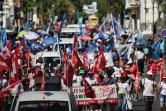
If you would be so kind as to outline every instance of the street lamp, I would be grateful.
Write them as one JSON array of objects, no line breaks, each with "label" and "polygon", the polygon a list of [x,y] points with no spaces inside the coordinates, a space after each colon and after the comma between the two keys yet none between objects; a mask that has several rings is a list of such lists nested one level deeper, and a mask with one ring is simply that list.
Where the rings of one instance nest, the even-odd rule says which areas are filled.
[{"label": "street lamp", "polygon": [[152,26],[153,32],[153,43],[154,41],[154,8],[155,0],[151,0],[152,4],[153,12],[153,28]]},{"label": "street lamp", "polygon": [[146,29],[146,15],[147,7],[146,9],[147,0],[144,0],[145,8],[144,7],[145,11],[145,31]]}]

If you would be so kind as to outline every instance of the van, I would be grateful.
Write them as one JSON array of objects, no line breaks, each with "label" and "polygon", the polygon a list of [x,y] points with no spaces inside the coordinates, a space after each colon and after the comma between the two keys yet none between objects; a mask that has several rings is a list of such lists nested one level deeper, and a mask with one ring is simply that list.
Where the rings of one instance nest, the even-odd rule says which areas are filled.
[{"label": "van", "polygon": [[27,92],[24,92],[19,95],[17,102],[15,106],[14,111],[78,111],[74,97],[75,96],[73,96],[66,92],[60,91],[31,91]]}]

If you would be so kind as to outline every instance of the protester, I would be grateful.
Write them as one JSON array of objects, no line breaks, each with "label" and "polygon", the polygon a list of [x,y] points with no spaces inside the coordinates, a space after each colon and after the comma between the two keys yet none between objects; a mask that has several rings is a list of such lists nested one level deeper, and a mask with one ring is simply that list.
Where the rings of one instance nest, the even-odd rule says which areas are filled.
[{"label": "protester", "polygon": [[165,111],[166,109],[166,105],[165,107],[166,103],[166,76],[163,76],[162,79],[161,83],[159,83],[159,91],[158,91],[160,94],[160,105],[161,111]]},{"label": "protester", "polygon": [[150,71],[148,71],[146,75],[146,78],[142,79],[141,84],[142,89],[143,87],[143,93],[145,104],[145,111],[152,111],[152,107],[154,100],[156,100],[158,97],[157,87],[157,83],[152,79],[153,75],[154,74]]},{"label": "protester", "polygon": [[88,72],[88,74],[86,78],[86,81],[92,86],[97,86],[98,84],[98,82],[96,78],[94,76],[93,78],[93,73],[92,72]]}]

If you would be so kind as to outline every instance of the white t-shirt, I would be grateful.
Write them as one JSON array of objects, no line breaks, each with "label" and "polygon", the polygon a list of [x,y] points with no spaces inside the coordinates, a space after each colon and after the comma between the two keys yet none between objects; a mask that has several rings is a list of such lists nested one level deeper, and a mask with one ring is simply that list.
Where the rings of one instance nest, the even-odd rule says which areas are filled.
[{"label": "white t-shirt", "polygon": [[161,82],[160,86],[161,90],[161,93],[159,94],[166,95],[166,83],[162,82]]},{"label": "white t-shirt", "polygon": [[152,80],[150,80],[146,78],[144,79],[142,79],[142,84],[144,85],[144,89],[143,94],[145,96],[154,96],[154,85],[156,85],[156,82]]},{"label": "white t-shirt", "polygon": [[145,54],[142,52],[138,51],[136,55],[137,57],[137,59],[143,59]]},{"label": "white t-shirt", "polygon": [[119,91],[118,89],[118,94],[127,94],[128,91],[130,91],[130,87],[128,83],[118,83]]},{"label": "white t-shirt", "polygon": [[74,74],[73,78],[73,82],[72,86],[75,87],[82,86],[81,83],[82,79],[83,80],[82,76],[78,76]]},{"label": "white t-shirt", "polygon": [[91,80],[88,76],[88,78],[86,78],[86,80],[89,84],[90,85],[97,85],[98,83],[97,79],[93,77]]}]

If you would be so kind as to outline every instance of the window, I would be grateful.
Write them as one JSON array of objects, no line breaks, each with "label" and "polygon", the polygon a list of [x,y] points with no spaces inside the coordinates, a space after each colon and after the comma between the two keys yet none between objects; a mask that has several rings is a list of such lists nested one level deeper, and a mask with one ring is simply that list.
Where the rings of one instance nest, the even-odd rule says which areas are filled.
[{"label": "window", "polygon": [[66,101],[23,101],[25,102],[21,102],[19,103],[19,107],[18,111],[69,111],[68,102]]}]

